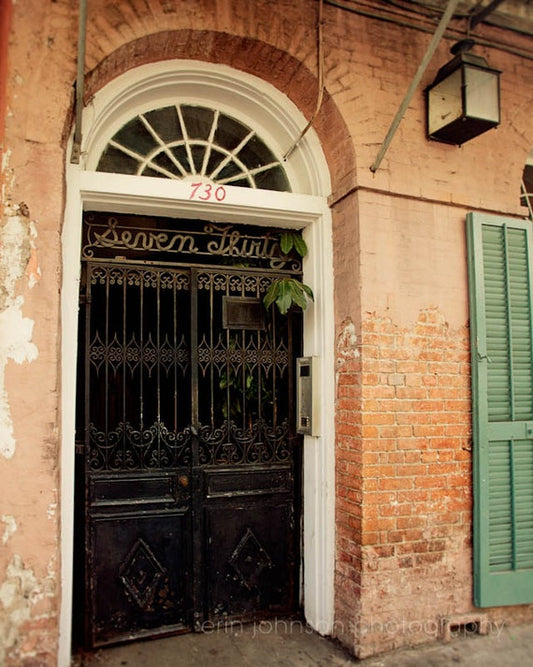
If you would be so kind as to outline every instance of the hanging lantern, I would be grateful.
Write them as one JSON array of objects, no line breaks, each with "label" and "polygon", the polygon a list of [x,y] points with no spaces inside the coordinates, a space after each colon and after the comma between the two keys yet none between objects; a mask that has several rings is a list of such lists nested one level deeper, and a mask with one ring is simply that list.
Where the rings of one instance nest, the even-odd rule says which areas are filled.
[{"label": "hanging lantern", "polygon": [[499,79],[500,71],[489,67],[487,61],[482,57],[468,52],[474,44],[474,40],[462,40],[453,46],[451,50],[455,57],[449,62],[440,68],[434,81],[426,90],[427,98],[427,125],[428,137],[433,140],[459,145],[500,124],[500,100]]}]

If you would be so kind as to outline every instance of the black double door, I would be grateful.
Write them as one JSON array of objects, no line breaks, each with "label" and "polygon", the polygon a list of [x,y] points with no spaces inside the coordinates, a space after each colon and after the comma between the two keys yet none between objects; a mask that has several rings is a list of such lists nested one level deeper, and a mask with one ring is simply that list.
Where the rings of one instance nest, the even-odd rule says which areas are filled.
[{"label": "black double door", "polygon": [[[155,253],[140,261],[131,242],[123,256],[121,248],[108,249],[86,253],[83,264],[80,315],[80,347],[78,375],[78,524],[75,559],[79,606],[83,606],[84,645],[93,646],[170,633],[211,628],[216,624],[246,621],[295,611],[298,599],[300,442],[293,425],[294,366],[301,339],[298,314],[279,315],[273,307],[266,311],[261,301],[270,283],[285,274],[214,254],[214,265],[158,261],[165,254]],[[125,230],[133,222],[120,220]]]}]

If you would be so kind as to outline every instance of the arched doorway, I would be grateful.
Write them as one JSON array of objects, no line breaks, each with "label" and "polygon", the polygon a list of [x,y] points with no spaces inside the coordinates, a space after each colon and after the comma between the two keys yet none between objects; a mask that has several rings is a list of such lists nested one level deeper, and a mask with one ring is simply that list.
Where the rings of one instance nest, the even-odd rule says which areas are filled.
[{"label": "arched doorway", "polygon": [[[303,278],[316,292],[316,303],[306,311],[304,319],[303,354],[316,356],[315,372],[321,373],[320,427],[317,436],[305,436],[303,451],[303,556],[305,563],[303,598],[307,620],[319,631],[328,632],[332,626],[333,578],[333,335],[330,220],[325,198],[330,187],[325,162],[314,133],[309,133],[286,164],[280,158],[298,135],[305,122],[295,107],[270,86],[250,76],[222,67],[187,61],[176,61],[144,66],[117,78],[98,94],[85,113],[87,137],[82,149],[85,159],[81,168],[69,165],[67,210],[64,234],[63,347],[64,372],[63,379],[63,579],[65,586],[62,613],[62,637],[68,637],[72,584],[72,531],[68,527],[72,513],[75,425],[75,382],[67,369],[75,366],[79,268],[83,211],[190,221],[193,230],[204,221],[238,226],[251,225],[255,229],[301,230],[310,251],[303,264]],[[110,146],[140,164],[138,150],[118,135],[130,123],[142,125],[154,139],[160,123],[152,113],[169,108],[177,110],[177,115],[201,108],[251,130],[264,147],[256,149],[265,157],[263,165],[249,164],[229,148],[216,166],[207,168],[208,158],[195,162],[193,142],[183,148],[188,155],[184,163],[174,151],[177,139],[169,139],[164,150],[151,151],[142,168],[179,172],[176,178],[145,178],[138,169],[120,174],[112,155],[108,173],[98,170],[98,164]],[[151,561],[152,549],[137,537],[128,552],[130,559],[120,563],[123,578],[140,598],[148,601],[155,589],[149,587],[143,591],[129,576],[128,564]],[[266,570],[271,556],[255,533],[243,524],[236,530],[237,542],[230,551],[233,556],[253,547]],[[278,187],[268,191],[250,180],[270,170]],[[203,140],[214,155],[224,153],[214,140],[213,116],[206,124],[210,132]],[[206,188],[217,181],[211,176],[216,169],[227,179],[220,190]],[[249,187],[237,182],[236,163]],[[188,173],[181,173],[179,164],[197,165]],[[157,569],[163,565],[152,559],[151,567]],[[232,308],[230,295],[225,307]]]}]

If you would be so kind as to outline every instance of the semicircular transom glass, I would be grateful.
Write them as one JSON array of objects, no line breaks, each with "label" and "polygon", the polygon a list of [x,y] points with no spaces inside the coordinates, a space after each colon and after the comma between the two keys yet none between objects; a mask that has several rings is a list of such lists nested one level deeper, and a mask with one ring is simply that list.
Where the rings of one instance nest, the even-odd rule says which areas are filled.
[{"label": "semicircular transom glass", "polygon": [[257,134],[254,130],[235,119],[215,109],[187,104],[177,104],[142,113],[127,122],[109,141],[99,160],[97,171],[138,175],[184,180],[196,180],[217,184],[282,191],[291,191],[287,176],[280,160]]}]

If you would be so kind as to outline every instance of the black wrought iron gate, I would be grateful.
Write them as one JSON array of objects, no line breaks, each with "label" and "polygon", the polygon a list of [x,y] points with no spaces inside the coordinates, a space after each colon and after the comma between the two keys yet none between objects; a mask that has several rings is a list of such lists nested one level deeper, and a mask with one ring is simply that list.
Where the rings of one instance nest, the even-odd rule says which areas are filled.
[{"label": "black wrought iron gate", "polygon": [[299,271],[298,259],[282,256],[275,231],[180,221],[179,231],[175,221],[88,213],[84,227],[78,382],[78,450],[81,472],[77,485],[84,497],[83,532],[85,559],[85,643],[91,646],[205,627],[237,620],[245,621],[295,610],[298,601],[299,443],[293,427],[294,362],[301,338],[298,312],[285,316],[264,307],[261,300],[272,281]]}]

